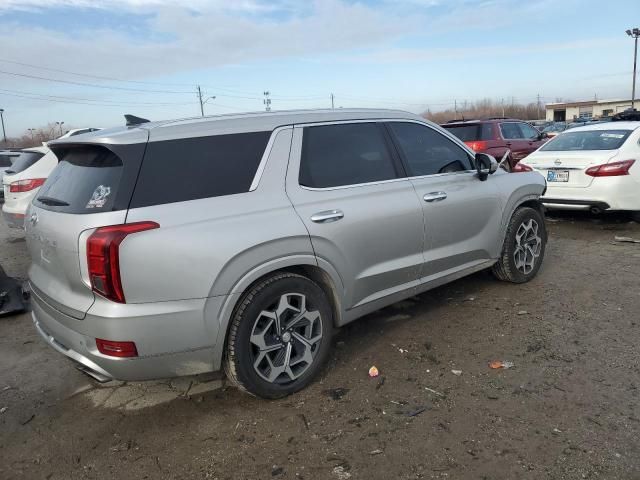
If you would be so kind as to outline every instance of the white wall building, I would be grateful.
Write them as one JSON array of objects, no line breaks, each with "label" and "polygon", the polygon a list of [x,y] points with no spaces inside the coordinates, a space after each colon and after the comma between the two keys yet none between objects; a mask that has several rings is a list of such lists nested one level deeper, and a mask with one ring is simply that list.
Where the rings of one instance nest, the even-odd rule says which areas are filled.
[{"label": "white wall building", "polygon": [[[595,100],[578,102],[558,103],[546,103],[546,120],[553,121],[571,121],[577,118],[597,118],[610,116],[623,111],[631,107],[631,100]],[[640,107],[640,100],[635,100],[636,107]]]}]

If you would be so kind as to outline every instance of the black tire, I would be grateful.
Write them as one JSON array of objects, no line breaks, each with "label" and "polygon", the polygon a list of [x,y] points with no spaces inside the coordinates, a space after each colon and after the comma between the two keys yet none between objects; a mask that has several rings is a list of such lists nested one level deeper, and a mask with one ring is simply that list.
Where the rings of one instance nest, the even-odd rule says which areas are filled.
[{"label": "black tire", "polygon": [[[493,275],[500,280],[515,283],[526,283],[536,276],[544,259],[547,239],[547,233],[543,215],[538,210],[528,207],[521,207],[514,212],[508,224],[500,260],[493,267]],[[526,259],[531,260],[533,257],[533,265],[516,264],[516,252],[518,248],[518,238],[519,230],[529,225],[533,227],[537,223],[537,236],[540,241],[539,246],[531,234],[528,238],[532,238],[531,242],[527,243],[531,248],[530,250],[520,248],[518,258],[523,259],[522,255],[527,254]],[[537,258],[533,253],[538,252]],[[535,222],[530,225],[530,221]]]},{"label": "black tire", "polygon": [[[224,366],[227,377],[240,389],[250,394],[269,399],[281,398],[302,389],[310,383],[322,368],[326,361],[330,349],[333,326],[332,308],[324,291],[316,283],[301,275],[283,272],[275,274],[259,282],[250,288],[241,299],[232,318],[228,335]],[[274,313],[280,301],[285,297],[300,306],[303,297],[306,304],[304,311],[308,311],[312,317],[318,312],[321,318],[311,321],[304,319],[300,321],[290,330],[281,329],[279,334],[275,334],[277,321],[287,325],[296,315],[294,309],[289,309],[272,320],[264,313]],[[265,377],[277,371],[271,365],[281,369],[287,366],[286,357],[300,362],[300,353],[307,350],[312,354],[312,361],[299,363],[288,368],[293,374],[294,368],[301,372],[295,380],[286,372],[282,372],[278,378],[270,381]],[[275,350],[263,356],[258,368],[254,368],[254,362],[259,359],[262,351],[254,342],[251,335],[258,331],[264,344],[270,348],[280,345],[280,350]],[[296,328],[308,328],[312,337],[316,336],[320,327],[321,337],[316,346],[308,347],[299,340],[301,336],[306,339],[305,333],[300,333]]]}]

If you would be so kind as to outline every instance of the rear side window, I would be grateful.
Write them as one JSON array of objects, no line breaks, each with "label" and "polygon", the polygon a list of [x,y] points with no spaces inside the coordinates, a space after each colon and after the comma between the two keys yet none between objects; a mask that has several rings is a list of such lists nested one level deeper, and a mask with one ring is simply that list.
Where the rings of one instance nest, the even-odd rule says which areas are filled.
[{"label": "rear side window", "polygon": [[444,125],[444,128],[464,142],[483,140],[490,140],[494,137],[491,123],[483,123],[481,124],[475,124],[455,126],[451,125]]},{"label": "rear side window", "polygon": [[382,125],[375,123],[355,123],[351,124],[343,124],[306,127],[304,131],[299,180],[300,185],[315,188],[326,188],[361,184],[397,178],[397,172],[385,138]]},{"label": "rear side window", "polygon": [[8,169],[6,173],[14,174],[19,173],[34,165],[36,162],[44,156],[44,153],[36,152],[25,151],[20,153],[19,157],[15,160],[12,166]]},{"label": "rear side window", "polygon": [[470,156],[465,150],[443,135],[433,129],[426,126],[414,123],[390,122],[389,125],[399,145],[407,164],[411,176],[420,176],[465,171],[471,169]]},{"label": "rear side window", "polygon": [[162,141],[149,143],[132,199],[131,207],[134,208],[248,192],[269,139],[271,132],[253,132]]},{"label": "rear side window", "polygon": [[123,162],[117,155],[104,147],[92,147],[71,148],[60,155],[59,162],[39,191],[34,203],[41,208],[74,214],[95,213],[113,210],[123,171]]}]

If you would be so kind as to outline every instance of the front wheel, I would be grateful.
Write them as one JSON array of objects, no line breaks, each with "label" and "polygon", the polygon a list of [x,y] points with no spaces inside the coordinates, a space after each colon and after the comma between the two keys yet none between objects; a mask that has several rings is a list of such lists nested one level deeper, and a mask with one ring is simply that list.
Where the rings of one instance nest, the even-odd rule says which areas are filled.
[{"label": "front wheel", "polygon": [[224,365],[227,376],[237,387],[251,394],[270,399],[279,398],[300,390],[310,383],[323,366],[329,352],[333,327],[332,310],[325,293],[317,284],[305,277],[295,274],[282,272],[264,279],[252,287],[243,297],[233,316],[227,342],[227,348]]},{"label": "front wheel", "polygon": [[525,283],[535,277],[542,264],[546,246],[547,234],[544,219],[540,212],[532,208],[523,207],[516,210],[512,216],[508,225],[503,246],[502,254],[499,260],[493,267],[493,273],[498,279],[515,283]]}]

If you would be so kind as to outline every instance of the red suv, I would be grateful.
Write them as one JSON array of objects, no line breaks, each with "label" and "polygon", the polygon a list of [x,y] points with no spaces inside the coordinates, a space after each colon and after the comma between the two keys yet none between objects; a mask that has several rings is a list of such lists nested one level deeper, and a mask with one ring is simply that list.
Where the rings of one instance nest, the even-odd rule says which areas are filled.
[{"label": "red suv", "polygon": [[507,150],[511,151],[504,165],[509,172],[522,159],[537,149],[548,140],[548,136],[542,133],[528,123],[517,119],[497,118],[483,120],[451,121],[441,126],[446,129],[466,143],[474,151],[490,154],[500,161]]}]

